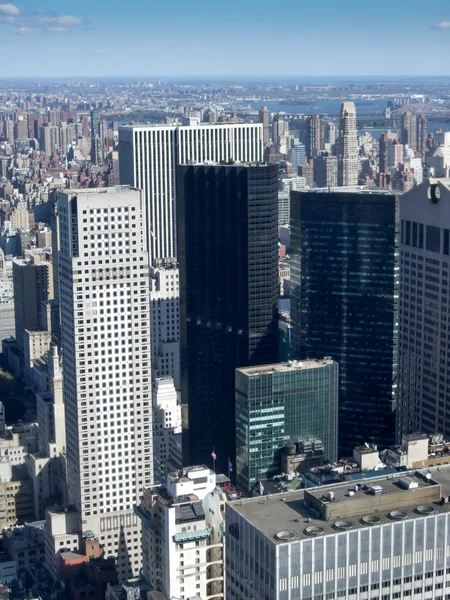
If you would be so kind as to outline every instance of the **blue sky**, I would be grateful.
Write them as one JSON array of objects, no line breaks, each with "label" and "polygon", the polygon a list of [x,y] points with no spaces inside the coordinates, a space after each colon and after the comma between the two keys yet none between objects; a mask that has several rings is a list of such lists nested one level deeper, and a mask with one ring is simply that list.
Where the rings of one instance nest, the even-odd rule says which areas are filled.
[{"label": "blue sky", "polygon": [[0,76],[146,75],[150,76],[247,75],[264,76],[281,75],[450,75],[450,1],[389,0],[286,0],[279,2],[264,0],[228,0],[221,2],[210,0],[172,0],[164,2],[152,0],[79,0],[71,4],[54,0],[11,0],[11,4],[0,1],[0,46],[3,56]]}]

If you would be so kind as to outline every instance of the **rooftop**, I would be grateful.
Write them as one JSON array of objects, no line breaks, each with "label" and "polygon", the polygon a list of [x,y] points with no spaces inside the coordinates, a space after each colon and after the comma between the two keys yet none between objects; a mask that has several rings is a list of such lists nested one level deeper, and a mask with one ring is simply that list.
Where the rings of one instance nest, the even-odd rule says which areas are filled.
[{"label": "rooftop", "polygon": [[266,365],[241,368],[237,369],[238,372],[248,376],[255,376],[272,373],[279,373],[297,371],[319,368],[332,364],[335,364],[331,357],[326,357],[321,360],[317,359],[313,360],[296,361],[296,360],[285,362]]},{"label": "rooftop", "polygon": [[[316,535],[330,535],[346,529],[359,529],[396,520],[413,519],[436,513],[450,512],[450,466],[441,466],[419,471],[372,477],[368,477],[358,482],[359,486],[348,482],[248,499],[242,499],[229,505],[275,543],[304,539]],[[276,537],[279,532],[289,532],[290,538]]]},{"label": "rooftop", "polygon": [[346,186],[336,187],[314,188],[305,188],[305,190],[296,190],[297,192],[304,193],[343,193],[366,194],[391,195],[400,195],[403,193],[401,191],[362,185],[363,186]]},{"label": "rooftop", "polygon": [[69,505],[65,506],[54,506],[50,508],[48,508],[48,512],[52,514],[76,513],[77,511],[76,507],[73,505]]},{"label": "rooftop", "polygon": [[117,185],[109,187],[101,188],[85,188],[77,189],[63,190],[60,192],[69,196],[73,196],[89,194],[95,195],[96,194],[107,194],[120,193],[130,191],[141,191],[129,185]]}]

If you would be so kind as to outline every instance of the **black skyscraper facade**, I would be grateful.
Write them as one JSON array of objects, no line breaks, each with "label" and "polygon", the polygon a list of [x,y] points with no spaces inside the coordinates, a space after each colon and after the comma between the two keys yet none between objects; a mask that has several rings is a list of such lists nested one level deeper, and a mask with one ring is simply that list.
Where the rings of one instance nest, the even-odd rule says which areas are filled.
[{"label": "black skyscraper facade", "polygon": [[229,457],[234,466],[235,448],[235,369],[239,367],[278,362],[277,319],[278,271],[277,217],[278,195],[278,167],[274,165],[254,165],[205,165],[179,166],[176,173],[178,238],[180,273],[181,359],[181,384],[182,398],[188,409],[188,428],[183,430],[184,464],[210,463],[213,447],[217,456],[216,468],[227,472]]},{"label": "black skyscraper facade", "polygon": [[397,355],[398,249],[398,199],[395,195],[378,193],[357,193],[291,192],[291,316],[293,320],[293,357],[298,358],[319,358],[327,354],[339,363],[340,396],[339,401],[339,447],[341,455],[350,455],[353,447],[364,442],[374,442],[384,447],[395,442],[395,399]]}]

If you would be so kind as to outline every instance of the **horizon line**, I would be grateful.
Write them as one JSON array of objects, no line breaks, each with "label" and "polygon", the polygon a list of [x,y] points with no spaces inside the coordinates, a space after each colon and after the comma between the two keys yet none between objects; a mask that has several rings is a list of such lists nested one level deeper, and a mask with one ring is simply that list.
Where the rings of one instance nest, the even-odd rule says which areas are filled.
[{"label": "horizon line", "polygon": [[240,78],[257,79],[261,78],[280,79],[286,78],[290,79],[301,78],[336,78],[340,79],[344,78],[385,79],[397,78],[404,79],[415,79],[450,78],[450,74],[422,75],[395,75],[397,74],[389,75],[329,75],[256,75],[235,75],[231,74],[215,75],[201,74],[203,75],[175,75],[171,74],[157,75],[149,75],[145,74],[133,75],[120,74],[94,75],[44,75],[6,75],[0,76],[0,81],[6,79],[17,79],[24,78],[29,79],[52,78],[66,79],[75,78],[104,78],[108,77],[117,78],[166,78],[188,79],[209,78],[213,79],[226,78]]}]

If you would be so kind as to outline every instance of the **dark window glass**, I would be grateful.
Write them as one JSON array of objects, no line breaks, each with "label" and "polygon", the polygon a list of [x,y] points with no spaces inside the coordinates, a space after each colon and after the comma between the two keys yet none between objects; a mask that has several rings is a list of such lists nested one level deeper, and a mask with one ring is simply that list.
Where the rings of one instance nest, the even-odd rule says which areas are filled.
[{"label": "dark window glass", "polygon": [[450,243],[450,230],[448,229],[444,229],[443,232],[443,254],[448,255],[449,255],[450,251],[449,253],[450,247],[449,249]]},{"label": "dark window glass", "polygon": [[426,250],[439,253],[440,251],[440,228],[438,227],[427,225],[426,228]]},{"label": "dark window glass", "polygon": [[419,225],[419,236],[418,247],[422,249],[423,249],[424,239],[424,226],[421,222]]},{"label": "dark window glass", "polygon": [[411,221],[406,221],[406,229],[405,244],[407,245],[411,245]]}]

